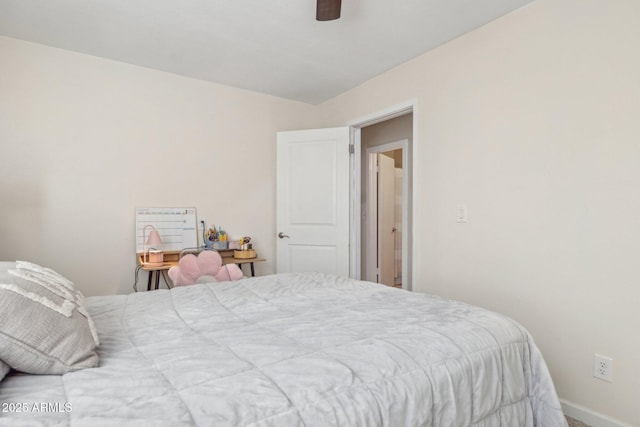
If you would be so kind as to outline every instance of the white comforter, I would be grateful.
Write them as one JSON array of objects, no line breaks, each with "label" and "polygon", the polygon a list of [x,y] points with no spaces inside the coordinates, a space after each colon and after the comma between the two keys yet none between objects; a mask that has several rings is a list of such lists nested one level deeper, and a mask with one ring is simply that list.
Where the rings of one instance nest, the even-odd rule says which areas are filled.
[{"label": "white comforter", "polygon": [[87,304],[100,333],[100,367],[58,376],[34,376],[11,373],[0,385],[0,425],[121,426],[413,426],[535,426],[550,427],[566,425],[549,373],[540,353],[525,330],[507,317],[462,303],[353,280],[317,274],[287,274],[246,279],[238,282],[200,285],[128,295],[87,298]]}]

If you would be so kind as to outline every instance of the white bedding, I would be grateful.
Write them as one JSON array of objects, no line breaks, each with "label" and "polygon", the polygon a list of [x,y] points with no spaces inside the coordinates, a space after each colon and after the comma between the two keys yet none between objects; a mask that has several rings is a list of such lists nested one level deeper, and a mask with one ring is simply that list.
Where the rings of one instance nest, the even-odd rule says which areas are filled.
[{"label": "white bedding", "polygon": [[234,282],[205,284],[137,294],[87,298],[86,303],[100,334],[100,366],[58,376],[39,376],[10,373],[0,384],[0,425],[113,426],[426,426],[567,426],[549,374],[541,355],[528,333],[509,318],[463,303],[354,280],[316,274],[287,274],[252,278]]}]

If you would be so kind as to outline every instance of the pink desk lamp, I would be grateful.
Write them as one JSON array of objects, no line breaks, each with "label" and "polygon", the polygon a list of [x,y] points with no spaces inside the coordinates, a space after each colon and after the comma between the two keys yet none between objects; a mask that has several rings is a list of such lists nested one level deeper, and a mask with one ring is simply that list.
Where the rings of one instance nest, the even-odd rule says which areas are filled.
[{"label": "pink desk lamp", "polygon": [[[143,263],[150,266],[161,266],[163,263],[163,254],[162,250],[156,248],[162,246],[162,241],[158,232],[152,225],[146,225],[143,229],[143,240],[144,244],[143,251]],[[148,238],[146,238],[146,230],[149,226],[152,230],[150,233]],[[147,245],[150,248],[146,249]]]}]

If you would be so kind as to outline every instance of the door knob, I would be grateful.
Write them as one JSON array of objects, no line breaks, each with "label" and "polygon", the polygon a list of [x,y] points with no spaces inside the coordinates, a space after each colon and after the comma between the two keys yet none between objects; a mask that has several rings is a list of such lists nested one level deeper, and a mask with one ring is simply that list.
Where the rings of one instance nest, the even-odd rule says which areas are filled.
[{"label": "door knob", "polygon": [[279,232],[278,237],[281,239],[285,238],[289,238],[290,236],[287,235],[282,232]]}]

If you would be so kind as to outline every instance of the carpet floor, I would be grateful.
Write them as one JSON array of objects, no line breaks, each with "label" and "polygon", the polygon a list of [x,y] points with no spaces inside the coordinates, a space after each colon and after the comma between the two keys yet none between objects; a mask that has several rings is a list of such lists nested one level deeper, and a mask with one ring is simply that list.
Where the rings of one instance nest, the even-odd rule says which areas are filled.
[{"label": "carpet floor", "polygon": [[567,416],[566,418],[570,427],[590,427],[590,426],[580,421],[579,421]]}]

